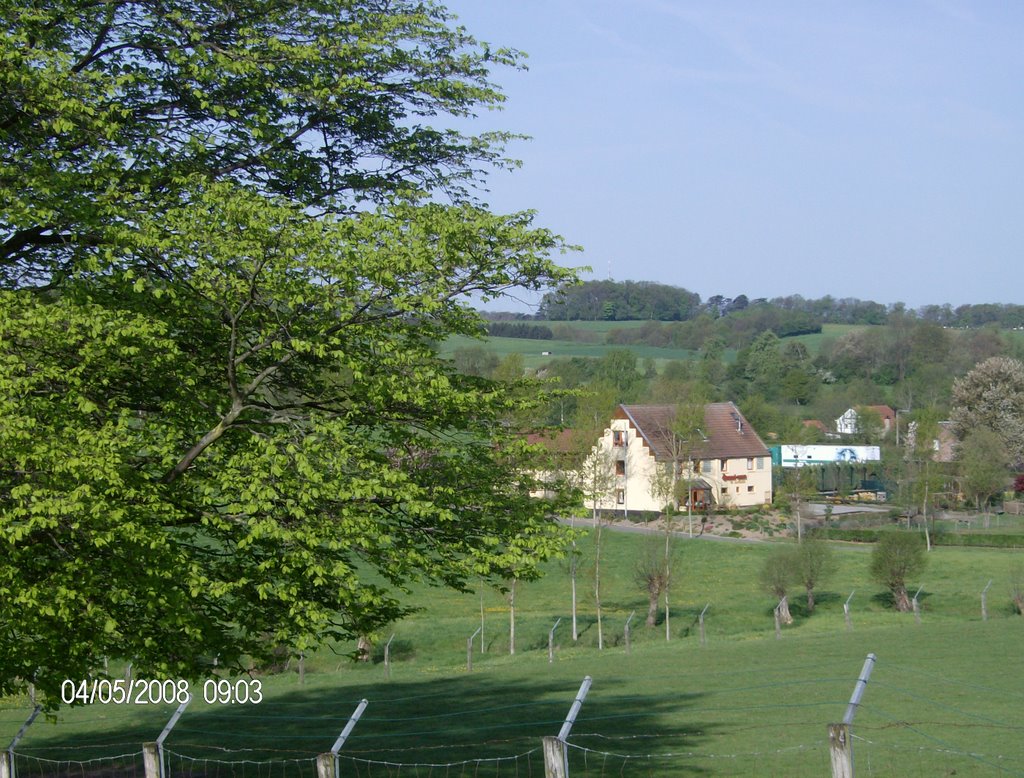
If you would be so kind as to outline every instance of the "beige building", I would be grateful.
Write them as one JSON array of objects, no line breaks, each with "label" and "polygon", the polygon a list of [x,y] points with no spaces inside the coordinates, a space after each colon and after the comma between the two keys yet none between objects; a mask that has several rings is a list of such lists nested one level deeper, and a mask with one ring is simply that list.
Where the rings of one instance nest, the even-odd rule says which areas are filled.
[{"label": "beige building", "polygon": [[666,492],[665,482],[674,480],[680,507],[687,504],[687,481],[690,485],[689,498],[695,511],[707,507],[746,507],[770,504],[772,499],[771,453],[732,402],[706,404],[699,440],[687,441],[672,432],[676,406],[668,405],[620,405],[595,448],[595,461],[610,472],[602,485],[608,487],[598,505],[602,510],[641,511],[660,511],[673,500]]}]

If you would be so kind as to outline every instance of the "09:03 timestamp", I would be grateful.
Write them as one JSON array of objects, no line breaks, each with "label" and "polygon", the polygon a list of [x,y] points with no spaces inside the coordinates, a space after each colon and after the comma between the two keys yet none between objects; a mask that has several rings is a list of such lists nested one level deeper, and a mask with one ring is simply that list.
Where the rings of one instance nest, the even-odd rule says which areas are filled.
[{"label": "09:03 timestamp", "polygon": [[262,682],[258,679],[239,679],[235,680],[223,679],[207,679],[203,685],[203,700],[208,704],[258,704],[263,701]]},{"label": "09:03 timestamp", "polygon": [[[187,680],[155,679],[110,679],[103,678],[76,681],[71,679],[64,680],[61,686],[61,699],[64,704],[180,704],[191,700],[190,684]],[[207,679],[202,686],[202,694],[205,704],[258,704],[263,701],[262,682],[258,679]]]}]

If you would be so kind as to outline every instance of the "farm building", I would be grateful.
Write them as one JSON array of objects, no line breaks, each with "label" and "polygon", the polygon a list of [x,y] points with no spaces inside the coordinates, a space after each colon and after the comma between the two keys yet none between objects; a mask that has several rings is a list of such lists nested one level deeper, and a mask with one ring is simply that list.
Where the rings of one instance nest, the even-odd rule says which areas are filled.
[{"label": "farm building", "polygon": [[610,478],[597,506],[603,510],[630,511],[660,511],[674,498],[664,487],[666,480],[675,484],[674,493],[681,507],[690,503],[695,510],[713,506],[744,507],[768,504],[773,500],[770,453],[758,435],[732,402],[706,404],[699,440],[683,440],[673,430],[676,410],[673,405],[620,405],[595,447],[591,464],[608,468]]}]

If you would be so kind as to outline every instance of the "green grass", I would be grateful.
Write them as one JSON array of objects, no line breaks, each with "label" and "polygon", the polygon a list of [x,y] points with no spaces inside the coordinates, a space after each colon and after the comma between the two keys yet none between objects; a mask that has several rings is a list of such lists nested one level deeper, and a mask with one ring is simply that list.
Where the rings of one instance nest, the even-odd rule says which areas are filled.
[{"label": "green grass", "polygon": [[[625,349],[634,353],[638,359],[654,359],[659,366],[670,360],[691,360],[696,358],[696,353],[685,349],[658,348],[636,344],[619,345],[600,342],[584,342],[561,340],[540,340],[498,337],[478,340],[462,336],[454,336],[445,341],[441,349],[442,355],[451,356],[457,348],[483,347],[501,358],[511,353],[522,353],[526,368],[535,369],[556,359],[575,357],[601,358],[611,350]],[[552,352],[550,356],[542,355],[544,351]]]},{"label": "green grass", "polygon": [[821,333],[795,336],[785,339],[798,341],[804,344],[811,356],[816,356],[820,351],[823,344],[828,341],[835,340],[849,333],[864,330],[876,325],[823,324]]},{"label": "green grass", "polygon": [[[302,687],[294,671],[262,678],[267,699],[259,706],[191,706],[167,743],[172,752],[235,759],[299,757],[326,751],[361,697],[371,704],[344,751],[349,755],[398,762],[442,763],[525,754],[558,729],[584,675],[595,679],[571,738],[571,775],[827,775],[826,723],[840,720],[866,654],[876,652],[879,661],[854,725],[858,770],[873,775],[1024,774],[1024,745],[1018,711],[1024,702],[1024,620],[1009,613],[1008,570],[1020,552],[951,548],[934,550],[921,580],[922,623],[887,609],[883,591],[867,577],[870,548],[839,545],[839,571],[818,594],[819,608],[808,618],[797,592],[791,598],[795,623],[774,638],[771,598],[757,587],[757,572],[774,544],[680,540],[670,642],[665,642],[663,625],[643,628],[646,600],[633,581],[633,562],[654,539],[606,532],[602,557],[605,651],[596,650],[596,614],[590,590],[594,553],[592,535],[580,541],[585,556],[579,579],[582,633],[577,646],[570,641],[567,573],[554,562],[543,580],[518,587],[517,654],[508,655],[508,601],[493,589],[483,591],[485,653],[475,652],[473,674],[465,672],[466,640],[480,624],[481,596],[430,589],[412,594],[423,611],[393,626],[392,667],[390,681],[385,677],[379,642],[374,663],[355,666],[326,650],[309,659]],[[23,752],[39,755],[95,754],[113,750],[92,745],[135,744],[154,739],[172,710],[92,707],[61,711],[59,724],[35,723],[22,745]],[[8,700],[0,711],[0,744],[5,745],[27,712],[25,700]],[[499,764],[503,774],[542,774],[537,754]],[[695,617],[707,602],[707,646],[700,645]],[[547,663],[547,633],[558,617],[555,663]],[[981,622],[979,593],[990,578],[989,621]],[[853,590],[853,631],[846,631],[841,605]],[[626,654],[622,625],[634,609],[632,652]],[[432,774],[493,775],[479,766],[436,771]],[[227,756],[221,749],[252,749]]]},{"label": "green grass", "polygon": [[[661,348],[636,344],[608,344],[604,341],[610,332],[621,329],[634,329],[644,325],[645,321],[582,321],[548,322],[537,322],[552,328],[564,326],[585,334],[585,338],[577,340],[540,340],[497,337],[480,340],[459,336],[449,338],[442,346],[441,353],[449,357],[458,348],[483,347],[501,357],[514,353],[522,353],[526,368],[535,369],[554,360],[574,357],[600,358],[613,349],[629,349],[640,359],[654,359],[660,369],[669,360],[691,360],[699,358],[699,352],[685,349]],[[792,337],[805,345],[812,356],[816,355],[825,341],[832,340],[853,331],[865,329],[868,325],[845,325],[825,324],[821,333]],[[735,362],[736,349],[727,349],[723,356],[726,363]],[[550,357],[541,354],[545,351],[553,352]]]}]

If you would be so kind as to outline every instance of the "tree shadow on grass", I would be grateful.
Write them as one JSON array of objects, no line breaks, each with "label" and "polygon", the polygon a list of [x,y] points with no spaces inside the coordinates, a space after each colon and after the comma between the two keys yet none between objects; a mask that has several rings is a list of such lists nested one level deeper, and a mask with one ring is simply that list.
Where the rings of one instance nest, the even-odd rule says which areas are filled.
[{"label": "tree shadow on grass", "polygon": [[794,619],[793,628],[821,613],[821,610],[846,600],[839,593],[823,591],[819,592],[815,591],[814,596],[815,606],[813,612],[808,611],[806,590],[800,590],[790,595],[789,605],[791,614]]},{"label": "tree shadow on grass", "polygon": [[[509,775],[512,762],[543,775],[541,737],[557,735],[583,679],[562,673],[493,677],[484,672],[439,678],[398,682],[351,683],[351,674],[343,687],[332,684],[332,674],[317,675],[305,686],[268,695],[261,704],[208,706],[194,703],[180,719],[165,744],[179,772],[190,765],[191,775],[206,775],[214,761],[308,760],[329,750],[362,697],[370,703],[341,752],[350,772],[369,763],[382,763],[454,766],[470,760],[511,760],[472,764],[472,776]],[[703,694],[639,695],[631,691],[628,676],[596,679],[570,735],[571,758],[606,749],[621,755],[692,751],[719,727],[682,712],[696,707]],[[82,761],[109,753],[141,750],[141,743],[155,741],[173,709],[144,711],[123,708],[112,710],[95,706],[64,717],[65,723],[31,727],[17,751],[41,757]],[[673,773],[696,773],[684,763],[674,762]],[[282,767],[286,774],[305,774],[305,769]]]},{"label": "tree shadow on grass", "polygon": [[[895,598],[891,591],[887,590],[876,594],[871,597],[871,601],[885,609],[891,611],[896,612],[895,603]],[[922,589],[918,597],[918,601],[919,605],[925,602],[932,594]],[[908,585],[908,599],[912,599],[917,589]]]}]

